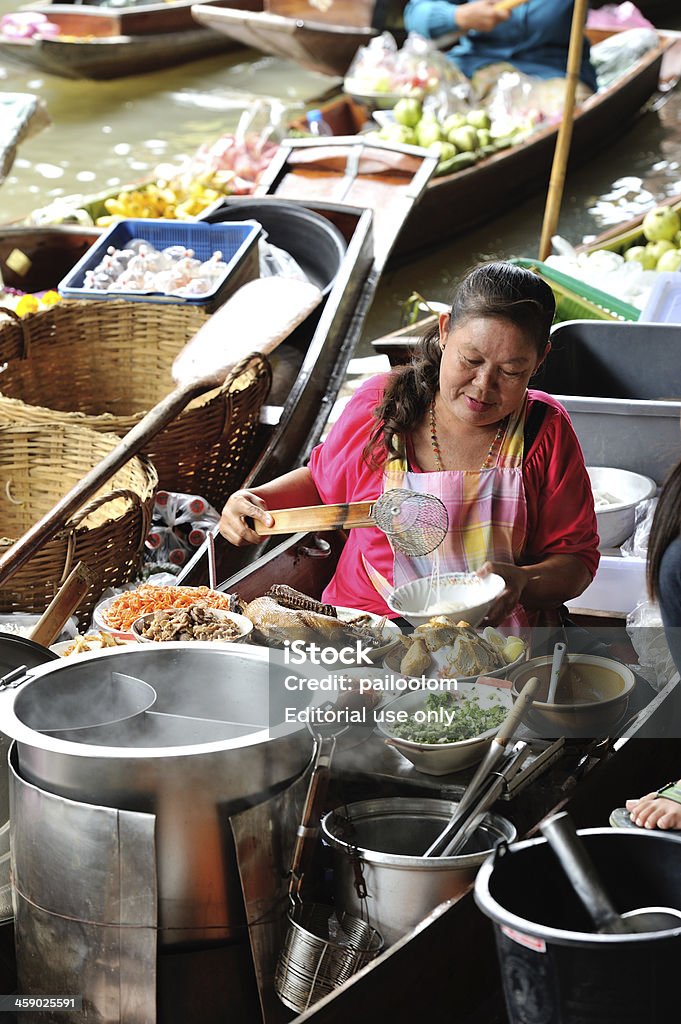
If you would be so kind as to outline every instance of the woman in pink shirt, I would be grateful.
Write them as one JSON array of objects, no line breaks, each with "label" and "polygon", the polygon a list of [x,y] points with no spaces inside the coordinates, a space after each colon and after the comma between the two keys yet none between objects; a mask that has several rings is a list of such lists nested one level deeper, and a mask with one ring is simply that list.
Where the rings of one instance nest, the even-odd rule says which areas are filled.
[{"label": "woman in pink shirt", "polygon": [[[251,491],[238,491],[230,497],[222,513],[220,532],[237,546],[262,542],[248,522],[250,517],[271,526],[269,509],[376,499],[385,490],[400,486],[438,496],[447,508],[450,528],[438,551],[441,571],[497,572],[507,586],[488,614],[489,622],[515,626],[555,621],[556,609],[588,587],[598,564],[598,540],[592,493],[580,447],[564,408],[548,395],[527,388],[550,349],[549,333],[556,305],[551,290],[537,275],[509,263],[493,262],[474,269],[460,283],[450,313],[441,315],[437,327],[425,335],[411,364],[370,380],[357,391],[324,442],[314,449],[308,465]],[[430,572],[433,556],[413,560],[392,549],[385,534],[375,527],[351,530],[324,601],[389,615],[384,595],[393,585]]]}]

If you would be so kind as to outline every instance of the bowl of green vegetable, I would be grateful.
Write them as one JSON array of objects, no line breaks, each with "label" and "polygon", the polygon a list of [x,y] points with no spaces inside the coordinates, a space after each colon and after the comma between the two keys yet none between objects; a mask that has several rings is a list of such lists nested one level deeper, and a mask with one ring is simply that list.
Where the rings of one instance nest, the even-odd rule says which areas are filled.
[{"label": "bowl of green vegetable", "polygon": [[478,680],[474,683],[442,684],[438,689],[412,690],[397,697],[382,707],[377,723],[388,744],[394,747],[421,772],[432,775],[443,775],[458,771],[476,763],[481,759],[513,704],[509,686],[498,686]]}]

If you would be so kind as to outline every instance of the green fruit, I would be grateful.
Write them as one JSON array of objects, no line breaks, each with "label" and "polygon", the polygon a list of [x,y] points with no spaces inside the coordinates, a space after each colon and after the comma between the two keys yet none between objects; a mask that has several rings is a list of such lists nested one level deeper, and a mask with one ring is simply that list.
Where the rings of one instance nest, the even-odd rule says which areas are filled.
[{"label": "green fruit", "polygon": [[442,137],[440,127],[436,120],[430,120],[422,119],[415,129],[418,145],[427,148],[435,142],[441,141]]},{"label": "green fruit", "polygon": [[454,129],[462,127],[466,125],[466,116],[458,112],[447,116],[442,124],[442,129],[446,136]]},{"label": "green fruit", "polygon": [[454,130],[448,134],[448,140],[456,145],[458,150],[466,152],[471,152],[478,148],[478,140],[477,131],[471,126],[466,125]]},{"label": "green fruit", "polygon": [[440,141],[438,144],[440,162],[446,162],[456,155],[456,147],[452,144],[446,141]]},{"label": "green fruit", "polygon": [[467,123],[477,129],[482,129],[489,130],[492,123],[488,113],[484,110],[473,110],[466,116]]},{"label": "green fruit", "polygon": [[670,241],[665,239],[661,239],[658,241],[649,243],[645,248],[648,253],[653,257],[656,263],[657,263],[663,254],[668,251],[674,249],[674,244]]},{"label": "green fruit", "polygon": [[681,248],[681,229],[675,236],[673,240],[675,245],[677,248]]},{"label": "green fruit", "polygon": [[393,113],[396,122],[401,125],[411,128],[415,128],[421,119],[422,115],[422,104],[418,99],[405,97],[399,100],[394,108]]},{"label": "green fruit", "polygon": [[657,264],[656,270],[662,272],[678,272],[681,268],[681,251],[677,249],[670,249],[662,255]]},{"label": "green fruit", "polygon": [[681,218],[678,213],[669,207],[656,207],[645,215],[642,225],[644,235],[648,241],[655,242],[662,240],[672,241],[681,228]]},{"label": "green fruit", "polygon": [[384,126],[379,133],[382,138],[387,141],[400,144],[413,145],[417,144],[417,137],[414,129],[398,123],[391,123]]},{"label": "green fruit", "polygon": [[477,130],[478,140],[478,144],[480,148],[487,147],[491,145],[491,134],[489,130],[483,128]]},{"label": "green fruit", "polygon": [[638,262],[642,265],[644,269],[650,270],[655,269],[657,261],[654,255],[649,252],[645,246],[640,245],[632,247],[625,251],[624,256],[625,261],[630,262]]}]

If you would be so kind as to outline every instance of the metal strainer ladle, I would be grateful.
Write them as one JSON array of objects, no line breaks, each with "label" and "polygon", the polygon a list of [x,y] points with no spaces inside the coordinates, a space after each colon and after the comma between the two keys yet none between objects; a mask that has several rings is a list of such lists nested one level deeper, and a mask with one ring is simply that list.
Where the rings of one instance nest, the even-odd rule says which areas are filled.
[{"label": "metal strainer ladle", "polygon": [[312,506],[277,510],[269,510],[274,520],[274,525],[267,527],[255,519],[254,528],[259,535],[287,534],[302,531],[326,530],[376,526],[386,534],[396,549],[411,557],[426,555],[438,547],[446,535],[449,523],[447,510],[441,500],[433,495],[420,493],[405,489],[390,489],[374,501]]}]

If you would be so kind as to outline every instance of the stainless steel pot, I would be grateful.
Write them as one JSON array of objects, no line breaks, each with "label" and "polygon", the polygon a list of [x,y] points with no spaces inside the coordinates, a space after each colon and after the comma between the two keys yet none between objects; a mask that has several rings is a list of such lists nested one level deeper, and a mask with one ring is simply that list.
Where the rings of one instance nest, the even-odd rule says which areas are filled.
[{"label": "stainless steel pot", "polygon": [[[13,920],[10,878],[10,848],[9,793],[7,760],[10,742],[8,737],[0,733],[0,923]],[[0,633],[0,678],[22,666],[30,669],[57,660],[57,654],[25,637],[11,633]]]},{"label": "stainless steel pot", "polygon": [[[63,659],[32,671],[29,681],[0,695],[0,728],[17,742],[18,771],[22,778],[48,792],[80,802],[155,814],[160,936],[162,945],[232,939],[245,922],[229,820],[230,814],[260,800],[303,770],[311,752],[311,734],[299,724],[284,724],[285,697],[271,683],[268,651],[243,645],[194,642],[136,646],[93,652],[72,662]],[[146,682],[158,694],[153,708],[133,717],[85,731],[68,739],[38,731],[51,725],[41,703],[49,690],[61,728],[68,721],[70,708],[82,723],[84,708],[114,671]]]},{"label": "stainless steel pot", "polygon": [[[517,832],[511,821],[495,814],[488,814],[461,854],[453,857],[426,858],[421,855],[439,834],[456,809],[456,802],[427,798],[384,798],[351,803],[326,814],[322,821],[323,837],[334,850],[335,895],[337,904],[352,915],[369,919],[369,923],[379,931],[387,944],[393,943],[426,917],[439,903],[460,896],[473,880],[477,870],[500,840],[514,842]],[[356,890],[356,865],[361,867],[369,899],[359,900]]]}]

